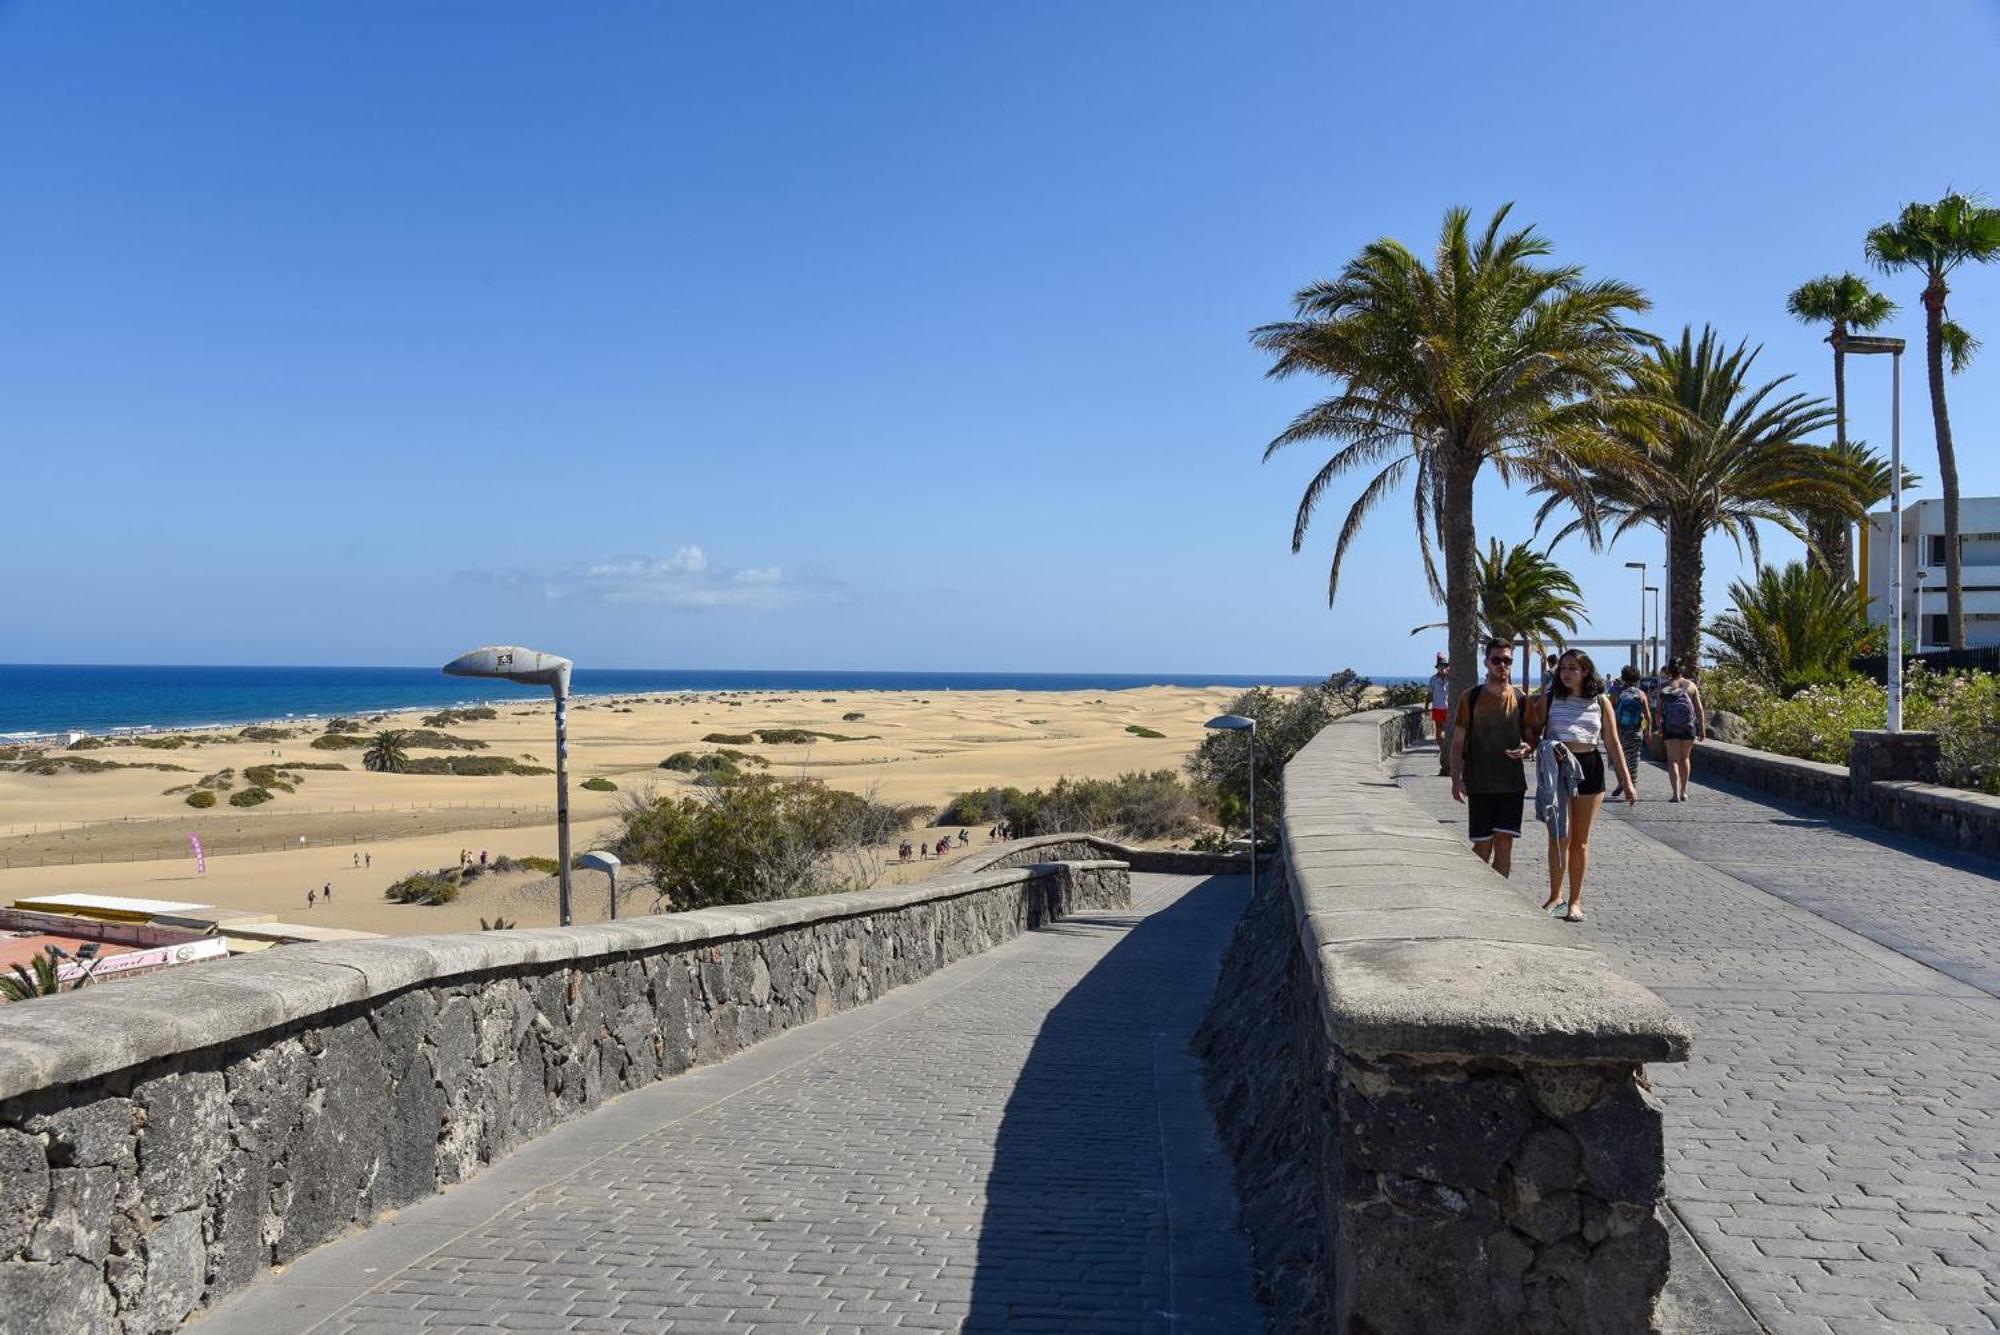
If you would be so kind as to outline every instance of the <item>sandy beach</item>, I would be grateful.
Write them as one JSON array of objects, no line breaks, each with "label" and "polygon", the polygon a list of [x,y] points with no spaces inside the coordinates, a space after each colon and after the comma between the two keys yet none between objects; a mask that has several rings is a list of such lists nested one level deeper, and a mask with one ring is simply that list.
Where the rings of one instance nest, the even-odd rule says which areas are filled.
[{"label": "sandy beach", "polygon": [[[183,900],[276,914],[280,919],[397,935],[474,929],[497,914],[533,926],[554,922],[552,881],[533,873],[481,877],[455,903],[431,908],[390,904],[382,889],[408,872],[456,864],[460,853],[555,856],[554,783],[549,775],[390,774],[363,770],[360,749],[314,749],[325,724],[292,722],[285,737],[243,741],[241,726],[189,731],[178,748],[118,744],[52,753],[122,766],[90,772],[0,772],[0,905],[40,892],[83,891]],[[757,693],[580,699],[570,705],[572,827],[577,850],[605,837],[628,795],[691,790],[690,775],[658,768],[674,752],[717,750],[704,736],[788,727],[841,736],[804,743],[731,742],[731,748],[768,760],[770,773],[806,775],[889,801],[940,806],[958,791],[990,785],[1045,786],[1062,777],[1108,777],[1133,769],[1177,768],[1202,739],[1202,728],[1239,690],[1154,687],[1113,692]],[[475,750],[412,749],[411,757],[500,756],[543,767],[553,764],[553,707],[546,702],[499,705],[497,718],[450,723],[440,731],[484,746]],[[254,807],[191,808],[175,789],[232,769],[236,792],[253,765],[344,765],[344,769],[296,769],[297,789]],[[578,919],[594,921],[606,913],[603,878],[581,871],[574,876]],[[425,710],[367,716],[362,732],[420,727]],[[891,868],[888,880],[933,873],[935,862]],[[197,876],[188,834],[202,836],[207,872]],[[334,897],[308,910],[305,894],[331,883]],[[626,914],[646,912],[649,894],[625,899]],[[618,786],[608,793],[583,787],[595,778]]]}]

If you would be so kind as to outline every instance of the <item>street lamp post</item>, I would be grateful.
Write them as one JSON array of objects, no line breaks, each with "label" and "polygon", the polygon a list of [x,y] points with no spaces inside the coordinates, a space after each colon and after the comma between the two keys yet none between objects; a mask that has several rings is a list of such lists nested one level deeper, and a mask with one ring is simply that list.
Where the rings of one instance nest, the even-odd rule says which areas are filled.
[{"label": "street lamp post", "polygon": [[603,871],[607,876],[609,884],[609,918],[615,921],[617,917],[617,899],[616,876],[622,861],[615,855],[607,851],[595,850],[585,853],[579,860],[580,865],[591,869]]},{"label": "street lamp post", "polygon": [[1924,637],[1925,594],[1928,569],[1919,568],[1914,572],[1917,584],[1913,624],[1916,655],[1920,658],[1926,653]]},{"label": "street lamp post", "polygon": [[1661,668],[1660,638],[1662,634],[1661,607],[1661,586],[1644,586],[1642,593],[1649,593],[1653,595],[1653,641],[1650,647],[1650,657],[1652,661],[1649,669],[1652,674],[1657,675]]},{"label": "street lamp post", "polygon": [[1210,720],[1204,725],[1207,729],[1243,732],[1247,734],[1249,757],[1249,826],[1251,893],[1254,901],[1256,892],[1257,874],[1256,789],[1255,749],[1256,721],[1243,715],[1226,714]]},{"label": "street lamp post", "polygon": [[465,653],[444,666],[446,675],[504,679],[523,684],[549,686],[553,691],[556,726],[556,774],[559,868],[559,924],[565,927],[571,924],[571,870],[569,812],[567,789],[567,734],[566,713],[573,662],[569,659],[517,646],[487,646]]},{"label": "street lamp post", "polygon": [[1640,628],[1639,632],[1638,655],[1641,660],[1633,665],[1643,671],[1648,670],[1644,661],[1646,641],[1646,579],[1647,563],[1642,561],[1627,561],[1624,568],[1639,570],[1641,596],[1639,606],[1640,615],[1639,622]]},{"label": "street lamp post", "polygon": [[1835,334],[1828,339],[1843,354],[1875,355],[1886,354],[1892,357],[1891,535],[1892,569],[1889,661],[1887,667],[1887,730],[1891,735],[1902,732],[1903,660],[1903,556],[1902,471],[1900,456],[1900,359],[1906,345],[1902,338]]}]

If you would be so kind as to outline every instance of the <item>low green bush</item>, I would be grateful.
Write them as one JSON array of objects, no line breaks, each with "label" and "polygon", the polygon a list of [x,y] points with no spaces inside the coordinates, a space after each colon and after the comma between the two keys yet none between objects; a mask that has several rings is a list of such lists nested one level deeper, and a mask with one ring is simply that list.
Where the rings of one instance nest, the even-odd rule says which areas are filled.
[{"label": "low green bush", "polygon": [[1125,728],[1126,733],[1145,739],[1160,739],[1166,737],[1165,733],[1146,726],[1134,724],[1128,724]]},{"label": "low green bush", "polygon": [[474,706],[463,708],[446,709],[423,717],[420,723],[427,728],[442,728],[465,722],[489,720],[497,717],[497,711],[488,706]]},{"label": "low green bush", "polygon": [[739,734],[715,732],[705,735],[701,740],[708,743],[720,745],[737,746],[750,744],[757,740],[752,734],[746,733]]},{"label": "low green bush", "polygon": [[417,872],[400,879],[390,885],[384,892],[385,898],[396,903],[435,906],[455,901],[459,894],[459,884],[457,878],[449,872]]},{"label": "low green bush", "polygon": [[285,767],[269,764],[262,764],[244,768],[243,775],[246,782],[254,786],[291,793],[302,780]]},{"label": "low green bush", "polygon": [[866,717],[864,712],[859,711],[850,711],[842,715],[842,720],[846,722],[854,722],[861,721]]},{"label": "low green bush", "polygon": [[597,776],[584,781],[581,786],[588,791],[607,792],[617,791],[618,787],[615,782],[601,776]]},{"label": "low green bush", "polygon": [[557,859],[538,855],[528,855],[511,859],[514,868],[537,872],[547,875],[557,875],[561,869],[561,864]]},{"label": "low green bush", "polygon": [[757,738],[766,744],[808,744],[817,740],[840,742],[880,739],[874,736],[854,736],[806,729],[773,727],[755,730]]},{"label": "low green bush", "polygon": [[214,807],[217,802],[216,792],[202,788],[186,793],[184,800],[187,805],[194,808],[201,809]]},{"label": "low green bush", "polygon": [[1026,791],[1014,787],[978,789],[958,794],[936,817],[939,826],[1005,825],[1013,836],[1074,832],[1105,832],[1136,839],[1176,838],[1199,830],[1208,816],[1196,794],[1170,769],[1147,772],[1129,772],[1112,779],[1060,779],[1051,789]]},{"label": "low green bush", "polygon": [[1390,708],[1429,704],[1429,685],[1425,682],[1402,682],[1388,685],[1382,688],[1378,705]]},{"label": "low green bush", "polygon": [[81,736],[69,744],[66,749],[73,751],[94,750],[102,748],[105,744],[102,739],[92,736]]},{"label": "low green bush", "polygon": [[256,786],[251,786],[232,793],[229,799],[230,805],[243,808],[251,807],[273,800],[273,794],[267,789]]},{"label": "low green bush", "polygon": [[255,742],[269,742],[287,740],[295,734],[292,729],[261,725],[243,728],[237,735],[240,740]]},{"label": "low green bush", "polygon": [[487,749],[488,743],[428,728],[420,728],[404,732],[403,741],[404,747],[440,750],[461,750],[466,751]]},{"label": "low green bush", "polygon": [[313,749],[330,750],[361,749],[370,746],[371,739],[365,736],[347,733],[333,733],[329,732],[312,740],[310,745]]}]

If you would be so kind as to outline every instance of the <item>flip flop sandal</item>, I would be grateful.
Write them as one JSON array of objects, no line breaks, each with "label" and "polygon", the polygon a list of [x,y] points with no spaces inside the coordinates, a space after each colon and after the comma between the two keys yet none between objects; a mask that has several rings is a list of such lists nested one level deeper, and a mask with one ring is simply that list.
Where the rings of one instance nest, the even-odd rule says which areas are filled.
[{"label": "flip flop sandal", "polygon": [[1582,910],[1571,906],[1560,917],[1562,921],[1576,923],[1585,921],[1585,916]]}]

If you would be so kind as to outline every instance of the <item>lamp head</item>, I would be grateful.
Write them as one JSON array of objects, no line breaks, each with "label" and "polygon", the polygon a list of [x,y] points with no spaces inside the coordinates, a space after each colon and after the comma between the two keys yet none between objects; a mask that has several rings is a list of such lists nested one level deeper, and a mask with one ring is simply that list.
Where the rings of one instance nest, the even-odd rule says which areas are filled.
[{"label": "lamp head", "polygon": [[486,646],[466,653],[446,664],[442,669],[446,675],[504,679],[523,684],[550,686],[559,695],[567,697],[573,665],[571,660],[543,652],[516,646]]},{"label": "lamp head", "polygon": [[1848,334],[1836,341],[1832,336],[1827,340],[1834,343],[1837,349],[1844,353],[1864,355],[1871,354],[1883,354],[1900,355],[1906,349],[1905,339],[1892,337]]},{"label": "lamp head", "polygon": [[587,868],[602,871],[608,874],[614,874],[622,861],[614,854],[606,851],[596,850],[584,854],[577,860],[580,865]]},{"label": "lamp head", "polygon": [[1624,563],[1625,568],[1630,568],[1644,570],[1647,568],[1647,563],[1640,561],[1629,561]]},{"label": "lamp head", "polygon": [[1232,714],[1225,714],[1207,721],[1204,726],[1206,729],[1236,731],[1255,731],[1256,723],[1254,719]]}]

